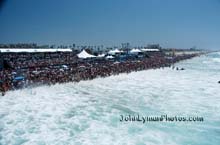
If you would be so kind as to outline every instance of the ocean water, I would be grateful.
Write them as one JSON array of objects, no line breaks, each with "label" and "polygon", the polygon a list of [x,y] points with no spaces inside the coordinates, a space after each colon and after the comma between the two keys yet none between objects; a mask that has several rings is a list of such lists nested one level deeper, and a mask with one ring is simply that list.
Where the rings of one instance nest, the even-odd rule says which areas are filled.
[{"label": "ocean water", "polygon": [[[27,145],[91,145],[95,144],[104,145],[201,145],[220,145],[220,84],[217,83],[220,81],[220,53],[213,53],[204,56],[198,57],[175,64],[176,67],[185,68],[183,71],[178,71],[168,68],[135,72],[128,74],[122,74],[105,78],[98,78],[91,81],[84,81],[77,83],[60,84],[52,86],[43,86],[8,92],[5,96],[0,96],[0,145],[18,145],[22,144]],[[143,116],[158,116],[166,114],[170,116],[199,116],[204,118],[204,122],[136,122],[120,122],[120,115],[138,115]]]}]

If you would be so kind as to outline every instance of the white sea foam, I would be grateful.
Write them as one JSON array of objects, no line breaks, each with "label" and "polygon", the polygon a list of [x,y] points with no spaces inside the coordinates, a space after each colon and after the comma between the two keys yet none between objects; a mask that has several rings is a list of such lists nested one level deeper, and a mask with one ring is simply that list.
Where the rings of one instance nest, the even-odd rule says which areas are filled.
[{"label": "white sea foam", "polygon": [[[106,78],[100,78],[90,81],[84,81],[77,83],[70,83],[51,86],[43,86],[35,88],[8,92],[6,96],[0,97],[0,144],[4,145],[11,144],[22,144],[27,145],[32,144],[40,145],[47,144],[51,145],[58,144],[99,144],[103,145],[116,144],[140,145],[144,144],[153,145],[162,145],[166,144],[177,145],[183,145],[188,144],[195,145],[200,144],[209,145],[218,145],[220,140],[219,134],[220,132],[220,114],[216,112],[220,109],[220,91],[218,82],[220,78],[219,71],[220,67],[213,63],[209,64],[199,63],[203,61],[212,61],[212,57],[208,55],[179,63],[175,65],[186,69],[183,71],[177,71],[170,68],[144,71],[127,74],[123,74]],[[153,116],[165,114],[171,115],[192,116],[200,116],[204,117],[204,122],[191,123],[175,122],[170,123],[164,122],[160,123],[156,122],[147,123],[131,122],[119,122],[120,116],[127,114],[138,114],[148,116]]]},{"label": "white sea foam", "polygon": [[220,58],[213,58],[212,60],[215,62],[220,62]]}]

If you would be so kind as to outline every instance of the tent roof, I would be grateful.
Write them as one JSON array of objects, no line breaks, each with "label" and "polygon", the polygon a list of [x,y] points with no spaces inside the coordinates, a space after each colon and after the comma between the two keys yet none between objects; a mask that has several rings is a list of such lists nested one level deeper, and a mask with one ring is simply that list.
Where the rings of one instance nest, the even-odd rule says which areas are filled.
[{"label": "tent roof", "polygon": [[76,55],[80,58],[86,59],[84,58],[90,58],[97,57],[88,53],[84,50],[83,50],[78,54]]},{"label": "tent roof", "polygon": [[112,56],[108,56],[105,58],[110,59],[115,58]]},{"label": "tent roof", "polygon": [[133,49],[129,52],[134,53],[138,53],[142,51],[138,49],[137,49]]},{"label": "tent roof", "polygon": [[36,52],[70,52],[73,50],[69,49],[51,49],[53,48],[49,49],[44,49],[40,48],[42,49],[38,48],[0,48],[0,52],[4,52],[2,53],[7,52],[12,52],[16,53],[21,52],[31,52],[29,53],[33,52],[31,53]]},{"label": "tent roof", "polygon": [[100,54],[96,57],[104,57],[106,55],[104,54]]},{"label": "tent roof", "polygon": [[159,49],[141,49],[141,51],[159,51]]},{"label": "tent roof", "polygon": [[114,50],[110,50],[109,53],[112,54],[124,52],[117,49]]}]

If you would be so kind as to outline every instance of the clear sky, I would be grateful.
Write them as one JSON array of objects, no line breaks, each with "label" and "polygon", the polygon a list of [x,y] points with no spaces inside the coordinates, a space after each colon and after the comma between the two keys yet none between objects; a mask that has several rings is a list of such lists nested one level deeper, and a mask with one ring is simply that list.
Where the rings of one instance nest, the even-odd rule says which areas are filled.
[{"label": "clear sky", "polygon": [[123,42],[130,42],[133,46],[144,45],[150,43],[158,43],[165,47],[188,48],[195,46],[198,48],[219,49],[220,47],[220,0],[5,0],[0,9],[0,43],[35,42],[41,44],[73,44],[71,43],[90,45],[102,44],[111,46],[112,45],[119,45]]}]

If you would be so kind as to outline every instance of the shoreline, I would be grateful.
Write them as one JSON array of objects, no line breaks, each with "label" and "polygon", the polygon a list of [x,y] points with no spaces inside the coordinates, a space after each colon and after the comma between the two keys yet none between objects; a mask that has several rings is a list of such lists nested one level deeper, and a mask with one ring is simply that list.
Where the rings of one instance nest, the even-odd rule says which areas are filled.
[{"label": "shoreline", "polygon": [[[98,78],[103,78],[111,76],[118,75],[124,73],[128,74],[128,73],[140,71],[145,70],[162,68],[166,67],[170,67],[174,64],[179,62],[182,61],[196,57],[204,54],[205,53],[201,53],[197,54],[189,54],[178,56],[173,57],[172,59],[164,57],[146,58],[142,60],[132,60],[121,62],[114,61],[109,63],[104,63],[90,62],[88,67],[81,64],[76,66],[72,66],[67,70],[65,70],[61,71],[62,75],[54,76],[47,75],[45,76],[50,78],[39,78],[38,75],[32,76],[32,78],[28,76],[29,72],[25,72],[27,76],[26,80],[20,81],[23,82],[17,85],[19,86],[3,86],[0,92],[2,92],[2,96],[3,94],[4,96],[7,91],[11,91],[21,89],[46,85],[52,86],[51,85],[67,83],[74,82],[76,83],[85,80],[92,80]],[[53,72],[53,69],[49,71]],[[8,85],[10,84],[5,84]]]}]

